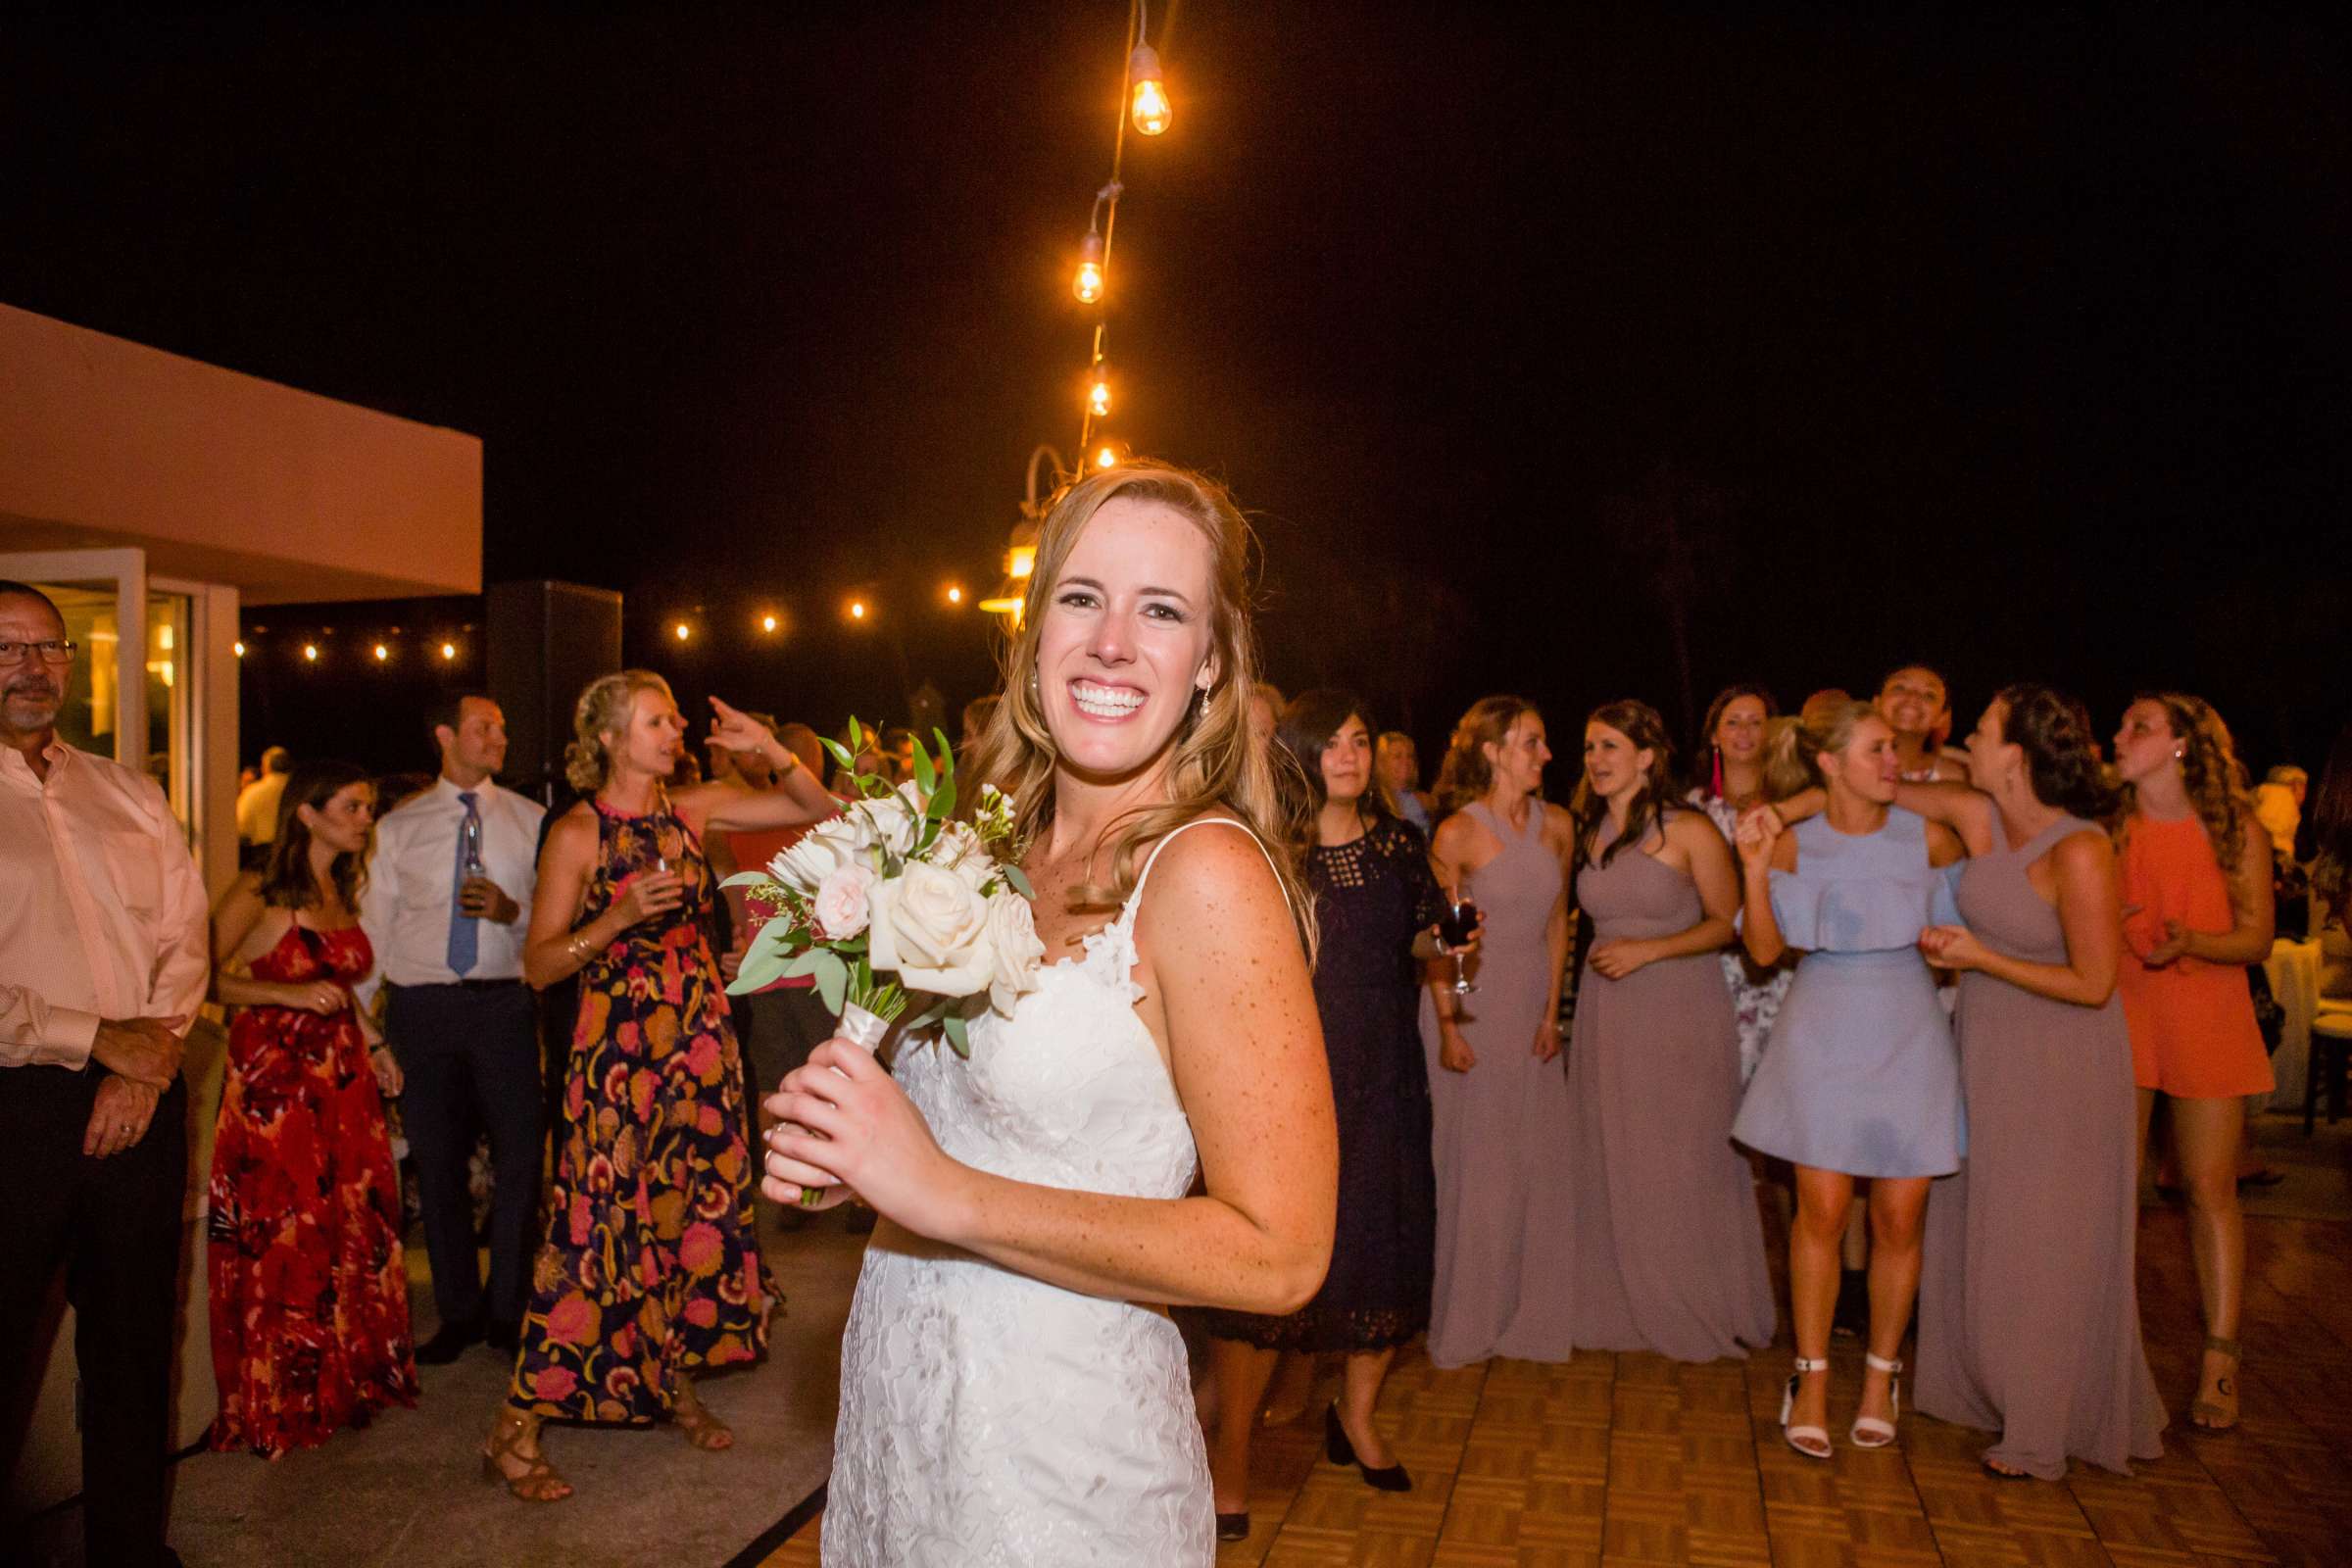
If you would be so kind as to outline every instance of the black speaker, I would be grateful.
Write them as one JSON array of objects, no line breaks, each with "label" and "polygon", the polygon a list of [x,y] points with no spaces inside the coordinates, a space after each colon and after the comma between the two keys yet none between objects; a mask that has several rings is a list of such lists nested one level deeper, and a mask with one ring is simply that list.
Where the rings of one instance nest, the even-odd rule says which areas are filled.
[{"label": "black speaker", "polygon": [[504,710],[510,741],[505,777],[514,788],[546,803],[563,783],[564,750],[571,737],[572,712],[579,693],[592,679],[621,668],[622,595],[613,592],[552,579],[492,584],[487,591],[487,674],[490,693]]}]

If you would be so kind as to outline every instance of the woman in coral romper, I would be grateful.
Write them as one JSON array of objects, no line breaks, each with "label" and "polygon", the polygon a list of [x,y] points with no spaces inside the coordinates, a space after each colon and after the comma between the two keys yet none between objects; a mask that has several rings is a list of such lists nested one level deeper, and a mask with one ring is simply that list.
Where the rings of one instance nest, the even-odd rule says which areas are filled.
[{"label": "woman in coral romper", "polygon": [[2127,710],[2115,741],[2115,764],[2126,794],[2118,825],[2127,956],[2118,978],[2134,1056],[2143,1144],[2156,1094],[2171,1098],[2174,1134],[2189,1198],[2190,1232],[2207,1330],[2199,1391],[2189,1412],[2192,1426],[2227,1431],[2237,1423],[2238,1320],[2244,1270],[2244,1234],[2235,1187],[2244,1129],[2244,1098],[2276,1086],[2255,1019],[2245,967],[2266,957],[2273,940],[2272,848],[2258,820],[2227,727],[2209,705],[2194,697],[2169,693],[2140,697]]}]

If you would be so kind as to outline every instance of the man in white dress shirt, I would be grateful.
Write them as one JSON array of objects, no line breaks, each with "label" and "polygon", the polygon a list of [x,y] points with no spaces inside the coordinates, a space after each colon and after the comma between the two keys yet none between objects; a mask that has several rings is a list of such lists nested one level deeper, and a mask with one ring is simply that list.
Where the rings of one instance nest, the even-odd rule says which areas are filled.
[{"label": "man in white dress shirt", "polygon": [[[0,581],[0,1423],[19,1419],[38,1373],[35,1331],[61,1266],[75,1317],[86,1561],[139,1568],[178,1562],[165,1545],[168,1432],[186,1167],[187,1093],[178,1073],[183,1040],[211,982],[205,892],[183,834],[150,777],[60,742],[55,726],[77,652],[53,602],[30,585]],[[0,1473],[12,1472],[15,1455],[0,1438]]]},{"label": "man in white dress shirt", "polygon": [[[383,1029],[405,1077],[403,1118],[416,1171],[440,1327],[416,1352],[419,1363],[443,1365],[479,1341],[512,1352],[528,1292],[541,1164],[543,1113],[533,997],[521,975],[542,807],[494,783],[508,750],[502,710],[485,695],[444,698],[428,715],[443,765],[435,786],[406,801],[379,820],[361,919],[376,957],[375,970],[357,990],[363,1015],[378,983],[388,991]],[[487,1294],[476,1253],[468,1166],[477,1127],[489,1135],[494,1183]]]}]

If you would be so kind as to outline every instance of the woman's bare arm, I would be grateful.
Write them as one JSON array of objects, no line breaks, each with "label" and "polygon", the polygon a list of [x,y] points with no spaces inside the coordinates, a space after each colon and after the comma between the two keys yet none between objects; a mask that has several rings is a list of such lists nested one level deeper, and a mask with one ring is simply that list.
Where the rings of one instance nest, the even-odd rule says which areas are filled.
[{"label": "woman's bare arm", "polygon": [[2053,1000],[2088,1006],[2102,1006],[2113,992],[2122,956],[2121,913],[2112,844],[2103,832],[2087,830],[2070,834],[2050,851],[2048,858],[2056,885],[2056,905],[2066,942],[2067,960],[2059,965],[2013,958],[1990,950],[1963,927],[1945,927],[1925,941],[1932,961],[1943,967],[1976,969]]}]

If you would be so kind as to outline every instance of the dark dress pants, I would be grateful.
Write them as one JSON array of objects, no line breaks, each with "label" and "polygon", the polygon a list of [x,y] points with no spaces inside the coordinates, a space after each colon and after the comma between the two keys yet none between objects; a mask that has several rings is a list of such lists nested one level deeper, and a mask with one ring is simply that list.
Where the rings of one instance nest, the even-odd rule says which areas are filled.
[{"label": "dark dress pants", "polygon": [[[404,1127],[418,1176],[420,1206],[439,1320],[443,1325],[518,1321],[524,1311],[535,1246],[543,1125],[535,1004],[526,985],[512,983],[389,987],[385,1033],[407,1081],[401,1101]],[[477,1127],[488,1132],[495,1187],[490,1223],[490,1275],[486,1303],[476,1252],[468,1169]]]},{"label": "dark dress pants", "polygon": [[188,1096],[182,1081],[163,1096],[141,1143],[105,1160],[83,1155],[80,1148],[103,1069],[93,1064],[82,1072],[43,1065],[0,1069],[0,1470],[15,1471],[15,1446],[49,1347],[33,1342],[59,1267],[65,1269],[67,1297],[75,1311],[80,1402],[85,1555],[90,1564],[147,1565],[164,1561],[169,1428],[186,1187]]}]

